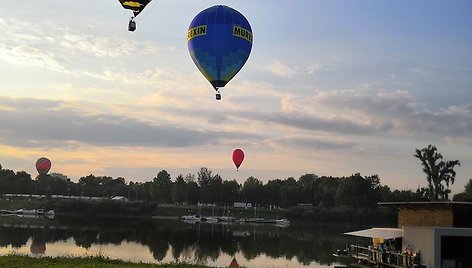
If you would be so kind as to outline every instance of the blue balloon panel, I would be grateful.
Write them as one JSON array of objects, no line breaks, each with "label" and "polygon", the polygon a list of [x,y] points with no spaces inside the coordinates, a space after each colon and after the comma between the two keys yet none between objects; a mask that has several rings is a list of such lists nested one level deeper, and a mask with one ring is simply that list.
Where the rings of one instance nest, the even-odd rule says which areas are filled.
[{"label": "blue balloon panel", "polygon": [[188,47],[191,57],[198,68],[215,89],[225,86],[241,69],[246,62],[250,54],[252,47],[253,38],[251,26],[247,20],[241,13],[230,7],[221,5],[217,5],[204,10],[197,15],[191,22],[188,30],[187,39]]}]

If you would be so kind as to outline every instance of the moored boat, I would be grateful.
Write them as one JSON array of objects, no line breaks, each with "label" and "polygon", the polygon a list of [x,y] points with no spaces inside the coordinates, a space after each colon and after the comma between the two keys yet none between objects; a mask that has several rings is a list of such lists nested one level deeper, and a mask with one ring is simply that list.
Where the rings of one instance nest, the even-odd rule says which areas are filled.
[{"label": "moored boat", "polygon": [[275,220],[275,224],[278,225],[283,226],[290,225],[290,221],[287,219],[284,218],[282,219]]},{"label": "moored boat", "polygon": [[194,214],[190,215],[185,215],[181,217],[182,220],[187,221],[201,221],[204,219],[200,216],[202,215],[197,214]]}]

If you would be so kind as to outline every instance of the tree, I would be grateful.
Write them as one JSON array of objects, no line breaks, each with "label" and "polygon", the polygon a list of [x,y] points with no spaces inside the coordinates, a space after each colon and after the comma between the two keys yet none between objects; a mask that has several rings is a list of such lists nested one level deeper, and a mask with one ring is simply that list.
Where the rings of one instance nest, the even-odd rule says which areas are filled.
[{"label": "tree", "polygon": [[211,198],[210,187],[210,183],[213,177],[212,175],[212,171],[205,167],[202,167],[198,173],[197,178],[198,184],[200,188],[200,201],[203,203],[208,203],[212,201]]},{"label": "tree", "polygon": [[464,187],[464,191],[455,195],[454,194],[453,200],[456,201],[466,201],[471,202],[472,200],[472,177]]},{"label": "tree", "polygon": [[[423,167],[423,172],[426,174],[429,187],[428,186],[428,191],[430,200],[437,200],[442,199],[447,200],[450,192],[449,185],[454,183],[456,173],[454,170],[455,165],[460,166],[459,160],[445,161],[444,162],[442,154],[438,152],[436,146],[428,145],[429,146],[422,149],[416,149],[414,156],[420,160]],[[443,181],[445,184],[444,186]]]},{"label": "tree", "polygon": [[380,180],[378,175],[374,175],[366,177],[362,177],[360,173],[356,173],[347,178],[342,179],[339,186],[336,191],[335,198],[337,205],[342,205],[350,207],[358,208],[369,207],[375,207],[376,203],[379,198],[378,192],[380,185]]},{"label": "tree", "polygon": [[280,189],[281,195],[281,206],[284,207],[288,208],[294,206],[296,206],[299,202],[300,198],[300,194],[299,189],[297,185],[297,183],[293,177],[290,177],[285,180],[282,181],[282,184]]},{"label": "tree", "polygon": [[265,204],[276,206],[280,206],[281,204],[281,188],[283,184],[282,180],[278,179],[274,179],[276,180],[270,180],[263,186],[263,190],[264,196],[263,194]]},{"label": "tree", "polygon": [[464,186],[465,190],[464,191],[465,193],[472,196],[472,178],[470,179],[469,179],[468,183]]},{"label": "tree", "polygon": [[150,191],[151,191],[151,196],[156,202],[161,203],[170,203],[172,200],[171,193],[172,183],[170,174],[165,170],[161,170],[153,180]]},{"label": "tree", "polygon": [[261,195],[263,187],[263,185],[261,181],[260,181],[256,178],[251,176],[245,181],[241,190],[243,198],[249,202],[256,203],[258,203],[262,200]]},{"label": "tree", "polygon": [[175,202],[179,204],[180,204],[186,201],[185,197],[186,185],[186,184],[182,174],[181,176],[181,174],[177,176],[176,180],[173,184],[172,193],[174,203]]},{"label": "tree", "polygon": [[314,197],[315,183],[318,177],[316,174],[306,174],[301,176],[297,182],[298,186],[300,189],[300,200],[298,200],[302,203],[306,203],[313,204],[314,200]]},{"label": "tree", "polygon": [[196,204],[199,202],[200,198],[200,189],[196,181],[195,175],[190,173],[186,175],[184,179],[186,183],[186,188],[185,192],[186,200],[189,204]]},{"label": "tree", "polygon": [[209,197],[210,195],[209,201],[214,202],[220,202],[223,200],[222,191],[222,187],[223,181],[220,175],[216,174],[218,175],[213,176],[209,182],[208,186],[208,190],[210,194]]},{"label": "tree", "polygon": [[221,187],[222,189],[222,199],[221,201],[225,203],[232,203],[240,201],[240,190],[241,186],[236,180],[228,181],[224,180]]},{"label": "tree", "polygon": [[94,196],[98,196],[99,178],[98,178],[92,174],[89,175],[85,177],[81,177],[79,180],[79,184],[81,187],[81,195],[83,196],[87,196],[91,197]]}]

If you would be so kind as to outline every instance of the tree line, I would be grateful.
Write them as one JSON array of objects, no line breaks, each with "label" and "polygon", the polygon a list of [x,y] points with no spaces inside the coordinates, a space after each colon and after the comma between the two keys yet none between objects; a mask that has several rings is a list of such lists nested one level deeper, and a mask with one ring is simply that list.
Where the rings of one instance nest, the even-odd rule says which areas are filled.
[{"label": "tree line", "polygon": [[[213,203],[218,205],[229,204],[236,202],[248,202],[262,206],[274,206],[288,208],[303,204],[309,204],[315,207],[332,207],[345,206],[355,208],[375,207],[377,202],[388,201],[409,201],[448,200],[449,185],[453,183],[455,175],[454,166],[460,165],[459,160],[449,161],[444,161],[436,147],[430,145],[421,150],[417,149],[414,156],[420,159],[429,186],[425,188],[419,188],[415,190],[393,190],[386,185],[381,185],[379,175],[363,176],[358,173],[343,177],[321,176],[314,174],[306,174],[297,179],[291,178],[270,180],[265,184],[257,178],[251,176],[241,184],[234,180],[224,180],[219,174],[215,174],[209,169],[203,166],[196,174],[179,175],[173,180],[167,170],[161,170],[152,180],[145,182],[128,182],[122,177],[114,178],[107,176],[96,176],[91,174],[80,178],[78,182],[43,174],[39,175],[33,180],[30,174],[24,171],[16,172],[4,168],[0,164],[0,194],[13,193],[21,194],[66,195],[94,197],[104,197],[123,196],[133,201],[153,201],[159,204],[168,203],[184,204]],[[464,192],[454,195],[454,200],[472,201],[472,178],[466,185]]]}]

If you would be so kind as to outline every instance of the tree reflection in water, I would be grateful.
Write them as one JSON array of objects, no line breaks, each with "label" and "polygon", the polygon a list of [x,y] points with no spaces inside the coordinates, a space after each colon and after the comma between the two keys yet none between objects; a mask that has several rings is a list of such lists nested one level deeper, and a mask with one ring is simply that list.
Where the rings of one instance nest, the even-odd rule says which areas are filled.
[{"label": "tree reflection in water", "polygon": [[123,242],[133,242],[148,247],[154,258],[158,262],[170,257],[177,261],[187,261],[204,264],[210,261],[214,262],[223,254],[234,256],[238,253],[249,261],[263,254],[274,259],[290,259],[294,258],[302,265],[308,265],[313,262],[323,265],[331,265],[337,261],[332,255],[337,249],[344,248],[346,244],[351,242],[349,237],[343,236],[342,233],[356,228],[346,226],[300,225],[294,225],[287,228],[281,228],[271,225],[250,225],[234,224],[230,225],[212,224],[189,224],[178,221],[166,220],[134,219],[115,219],[103,218],[87,219],[64,217],[57,217],[53,220],[47,219],[22,219],[14,217],[0,217],[0,247],[4,248],[10,246],[14,248],[24,247],[30,239],[35,243],[35,248],[47,250],[45,244],[53,243],[73,239],[77,247],[88,249],[94,245],[119,245]]}]

